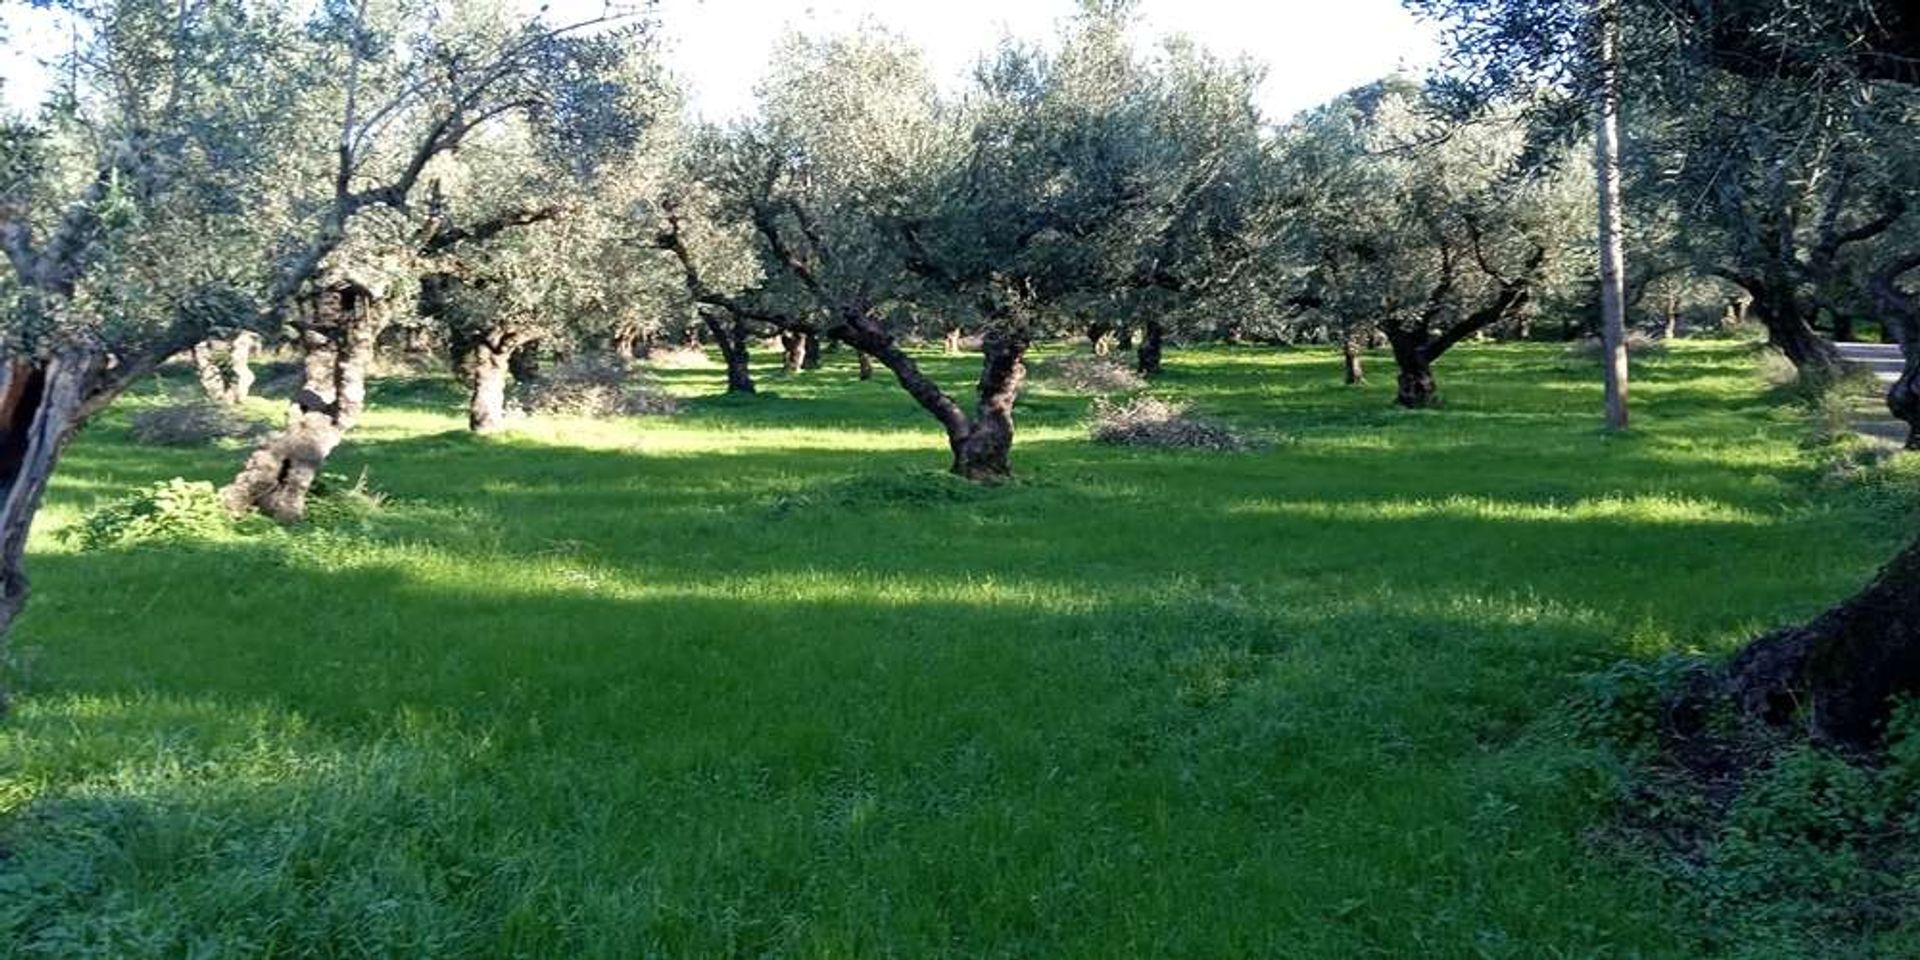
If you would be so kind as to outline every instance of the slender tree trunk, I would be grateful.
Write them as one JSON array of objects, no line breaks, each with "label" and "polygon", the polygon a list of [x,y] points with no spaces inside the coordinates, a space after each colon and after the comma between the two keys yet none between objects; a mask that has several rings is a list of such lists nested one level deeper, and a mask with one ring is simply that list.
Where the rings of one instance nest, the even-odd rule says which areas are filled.
[{"label": "slender tree trunk", "polygon": [[1806,624],[1778,631],[1753,641],[1729,665],[1732,692],[1746,711],[1773,722],[1784,722],[1804,714],[1825,736],[1844,743],[1865,744],[1877,739],[1896,695],[1920,693],[1920,539],[1915,540],[1885,566],[1866,588]]},{"label": "slender tree trunk", "polygon": [[[332,315],[326,333],[317,333],[320,343],[306,336],[308,383],[296,396],[288,427],[266,439],[248,458],[232,482],[221,492],[227,509],[239,515],[255,508],[281,522],[295,522],[304,516],[308,492],[328,458],[364,411],[367,372],[371,365],[382,312],[378,305],[359,296]],[[324,370],[319,362],[331,362]]]},{"label": "slender tree trunk", "polygon": [[194,365],[196,377],[207,399],[217,403],[232,403],[227,380],[218,359],[216,341],[204,340],[191,347],[190,356]]},{"label": "slender tree trunk", "polygon": [[802,370],[811,371],[818,370],[822,363],[822,355],[820,339],[816,334],[809,332],[802,335],[802,356],[800,366]]},{"label": "slender tree trunk", "polygon": [[1025,376],[1024,357],[1029,341],[1022,335],[993,330],[983,339],[983,369],[978,386],[976,411],[965,431],[949,440],[954,456],[952,472],[973,481],[990,483],[1003,481],[1011,477],[1010,452],[1014,435],[1013,408]]},{"label": "slender tree trunk", "polygon": [[1350,385],[1358,385],[1366,383],[1359,335],[1353,332],[1349,332],[1342,337],[1342,350],[1345,373],[1345,384]]},{"label": "slender tree trunk", "polygon": [[957,327],[948,327],[944,334],[944,353],[949,355],[958,354],[960,349],[961,330]]},{"label": "slender tree trunk", "polygon": [[756,390],[750,367],[750,350],[751,332],[743,320],[735,318],[730,325],[724,324],[717,316],[703,315],[702,319],[713,339],[719,344],[725,364],[727,380],[727,394],[754,394]]},{"label": "slender tree trunk", "polygon": [[256,379],[251,363],[252,354],[261,342],[258,335],[250,331],[243,331],[230,340],[228,356],[227,387],[230,402],[239,403],[249,398]]},{"label": "slender tree trunk", "polygon": [[874,374],[872,358],[864,352],[856,351],[858,362],[858,379],[862,381],[870,380]]},{"label": "slender tree trunk", "polygon": [[1137,352],[1137,371],[1144,376],[1157,376],[1162,369],[1164,342],[1164,328],[1158,320],[1150,319],[1144,323],[1144,335]]},{"label": "slender tree trunk", "polygon": [[1598,201],[1601,330],[1604,349],[1605,419],[1608,429],[1621,430],[1629,426],[1628,394],[1629,370],[1626,344],[1623,223],[1624,213],[1620,187],[1619,90],[1619,23],[1615,0],[1597,0],[1596,19],[1601,84],[1599,96],[1595,163]]},{"label": "slender tree trunk", "polygon": [[1677,339],[1680,297],[1678,291],[1669,291],[1667,296],[1663,330],[1663,338],[1667,340]]},{"label": "slender tree trunk", "polygon": [[803,334],[782,331],[778,336],[782,347],[782,371],[787,374],[795,374],[801,370],[804,358],[805,338]]}]

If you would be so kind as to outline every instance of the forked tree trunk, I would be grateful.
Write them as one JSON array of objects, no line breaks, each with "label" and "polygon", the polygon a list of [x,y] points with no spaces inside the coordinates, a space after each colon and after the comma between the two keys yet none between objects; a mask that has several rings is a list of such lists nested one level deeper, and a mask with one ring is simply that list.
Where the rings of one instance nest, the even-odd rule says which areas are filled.
[{"label": "forked tree trunk", "polygon": [[[302,338],[309,345],[307,385],[295,396],[288,427],[266,439],[248,458],[235,478],[220,494],[229,511],[239,515],[256,509],[281,522],[296,522],[305,515],[307,495],[329,457],[364,410],[367,373],[371,365],[380,324],[381,308],[362,297],[344,305],[334,317],[334,324],[317,349],[312,338]],[[325,371],[319,361],[328,362]]]},{"label": "forked tree trunk", "polygon": [[1753,641],[1734,658],[1729,668],[1730,687],[1738,703],[1750,713],[1777,724],[1802,716],[1828,738],[1848,744],[1869,744],[1878,738],[1896,696],[1920,693],[1920,539],[1915,540],[1885,566],[1866,588],[1806,624],[1781,630]]},{"label": "forked tree trunk", "polygon": [[1158,320],[1147,320],[1144,325],[1144,335],[1137,352],[1137,371],[1144,376],[1156,376],[1161,372],[1164,346],[1164,328]]},{"label": "forked tree trunk", "polygon": [[727,381],[727,394],[753,394],[757,391],[751,375],[749,345],[751,338],[751,332],[743,320],[736,318],[729,324],[725,324],[717,317],[703,313],[702,320],[709,333],[720,347],[725,365]]},{"label": "forked tree trunk", "polygon": [[793,374],[800,371],[804,358],[805,336],[799,333],[782,331],[779,335],[779,341],[782,347],[782,371],[787,374]]},{"label": "forked tree trunk", "polygon": [[[5,646],[13,622],[28,601],[29,585],[24,569],[24,553],[30,529],[61,451],[81,420],[83,406],[92,376],[104,365],[101,357],[83,352],[60,353],[42,362],[23,358],[0,362],[0,660],[4,660]],[[0,716],[6,713],[8,700],[4,689],[0,689]]]},{"label": "forked tree trunk", "polygon": [[995,331],[983,339],[983,364],[975,413],[972,418],[928,376],[869,312],[850,311],[830,331],[831,336],[887,367],[912,398],[944,426],[952,455],[952,472],[978,482],[996,482],[1010,477],[1010,450],[1013,437],[1012,409],[1025,375],[1024,357],[1030,343],[1025,336]]},{"label": "forked tree trunk", "polygon": [[802,350],[801,369],[809,371],[818,370],[822,363],[822,355],[820,339],[816,334],[810,332],[804,334],[802,338]]},{"label": "forked tree trunk", "polygon": [[231,403],[227,379],[219,361],[216,341],[204,340],[191,347],[190,356],[194,365],[196,377],[207,399],[217,403]]}]

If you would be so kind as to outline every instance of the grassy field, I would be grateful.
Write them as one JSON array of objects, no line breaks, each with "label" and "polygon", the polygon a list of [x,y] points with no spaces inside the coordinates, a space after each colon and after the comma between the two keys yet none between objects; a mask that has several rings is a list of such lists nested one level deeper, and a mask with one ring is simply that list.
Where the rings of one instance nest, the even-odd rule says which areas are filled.
[{"label": "grassy field", "polygon": [[[449,383],[381,382],[365,427],[335,459],[390,498],[367,519],[208,542],[81,553],[54,535],[97,502],[167,476],[223,480],[236,450],[141,448],[126,433],[126,403],[87,431],[68,456],[30,557],[37,592],[15,640],[18,711],[0,726],[0,954],[21,956],[1608,957],[1697,955],[1704,924],[1643,872],[1595,853],[1582,836],[1607,813],[1600,764],[1553,721],[1581,672],[1674,650],[1720,651],[1852,591],[1902,537],[1894,511],[1867,491],[1823,481],[1804,448],[1805,414],[1770,398],[1745,347],[1689,344],[1640,365],[1632,435],[1598,430],[1598,368],[1551,346],[1467,346],[1441,364],[1444,410],[1398,412],[1384,360],[1371,387],[1342,388],[1334,353],[1253,349],[1173,351],[1162,390],[1273,441],[1253,454],[1179,454],[1098,447],[1085,440],[1086,399],[1037,388],[1023,399],[1014,486],[979,490],[945,480],[939,434],[892,383],[854,381],[845,356],[797,378],[762,369],[762,397],[724,399],[717,368],[662,372],[692,402],[681,417],[641,421],[527,421],[508,437],[469,437]],[[959,388],[972,363],[934,357],[935,372]]]}]

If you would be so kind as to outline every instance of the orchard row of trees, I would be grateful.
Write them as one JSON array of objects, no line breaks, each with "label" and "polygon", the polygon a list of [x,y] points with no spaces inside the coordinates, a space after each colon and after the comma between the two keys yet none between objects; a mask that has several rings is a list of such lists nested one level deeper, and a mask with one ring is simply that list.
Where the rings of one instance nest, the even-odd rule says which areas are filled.
[{"label": "orchard row of trees", "polygon": [[[1755,0],[1421,0],[1413,5],[1453,26],[1457,61],[1438,84],[1385,79],[1281,124],[1254,106],[1260,70],[1177,40],[1148,50],[1130,40],[1126,0],[1088,0],[1050,46],[1007,41],[983,55],[969,84],[943,92],[914,49],[882,31],[788,40],[775,57],[754,116],[721,128],[693,123],[652,56],[645,17],[612,14],[569,25],[522,17],[506,4],[420,0],[76,0],[76,45],[44,110],[0,128],[0,310],[0,635],[25,601],[25,536],[64,444],[87,419],[171,356],[194,353],[210,391],[244,394],[246,355],[258,339],[299,353],[306,373],[287,426],[254,450],[224,494],[230,508],[296,520],[325,461],[365,410],[367,375],[383,331],[425,333],[469,386],[474,430],[498,427],[514,365],[544,351],[629,353],[639,340],[704,332],[727,361],[729,390],[752,391],[749,346],[778,334],[796,365],[829,341],[885,369],[945,433],[954,472],[984,482],[1009,476],[1026,353],[1041,339],[1140,330],[1140,367],[1151,374],[1169,337],[1327,338],[1347,345],[1349,379],[1361,379],[1361,346],[1390,345],[1403,406],[1432,404],[1441,355],[1477,335],[1525,335],[1537,316],[1576,317],[1607,334],[1610,423],[1625,425],[1624,312],[1734,301],[1809,377],[1830,377],[1838,360],[1827,338],[1872,319],[1920,353],[1912,278],[1920,253],[1914,190],[1912,27],[1894,3],[1771,4]],[[908,346],[964,331],[979,339],[980,372],[968,393],[934,381]],[[1920,361],[1911,362],[1890,404],[1911,422],[1920,415]]]}]

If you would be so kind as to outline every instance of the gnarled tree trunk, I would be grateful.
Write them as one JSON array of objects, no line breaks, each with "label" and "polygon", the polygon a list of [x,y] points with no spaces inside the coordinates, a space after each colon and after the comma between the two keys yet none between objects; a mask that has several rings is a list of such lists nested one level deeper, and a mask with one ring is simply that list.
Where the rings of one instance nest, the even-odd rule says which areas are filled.
[{"label": "gnarled tree trunk", "polygon": [[364,411],[367,372],[372,364],[382,309],[362,292],[326,290],[319,296],[340,298],[336,308],[317,312],[313,321],[324,326],[308,330],[302,340],[308,347],[306,385],[295,395],[287,428],[267,438],[248,458],[232,482],[220,492],[229,511],[239,514],[256,509],[281,522],[294,522],[304,517],[307,495],[328,458]]},{"label": "gnarled tree trunk", "polygon": [[818,370],[822,363],[822,353],[820,339],[816,333],[809,332],[802,335],[802,350],[801,369],[809,371]]},{"label": "gnarled tree trunk", "polygon": [[996,330],[987,334],[983,341],[983,367],[977,390],[976,411],[964,430],[949,437],[954,456],[952,472],[976,482],[998,482],[1011,478],[1010,453],[1014,432],[1013,407],[1025,376],[1024,357],[1029,344],[1025,336]]},{"label": "gnarled tree trunk", "polygon": [[1899,278],[1908,271],[1920,268],[1920,254],[1894,262],[1865,280],[1868,296],[1881,313],[1885,329],[1901,346],[1904,362],[1902,373],[1890,387],[1886,396],[1887,407],[1893,415],[1908,424],[1909,434],[1905,445],[1907,450],[1920,450],[1920,300],[1898,285]]},{"label": "gnarled tree trunk", "polygon": [[1886,565],[1866,588],[1803,625],[1781,630],[1753,641],[1731,663],[1728,676],[1735,699],[1746,711],[1776,724],[1803,715],[1828,739],[1863,745],[1877,739],[1895,696],[1920,693],[1920,539],[1916,539]]},{"label": "gnarled tree trunk", "polygon": [[1164,346],[1164,329],[1160,321],[1150,319],[1144,323],[1144,334],[1137,352],[1137,371],[1144,376],[1156,376],[1161,372]]},{"label": "gnarled tree trunk", "polygon": [[494,432],[504,427],[506,422],[506,391],[511,368],[511,352],[496,349],[482,341],[471,349],[460,364],[469,386],[469,398],[468,409],[470,430],[478,433]]},{"label": "gnarled tree trunk", "polygon": [[1348,385],[1358,385],[1366,383],[1361,348],[1356,336],[1350,333],[1342,337],[1342,349],[1344,368],[1344,382]]}]

